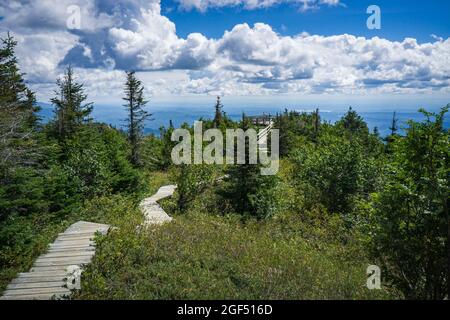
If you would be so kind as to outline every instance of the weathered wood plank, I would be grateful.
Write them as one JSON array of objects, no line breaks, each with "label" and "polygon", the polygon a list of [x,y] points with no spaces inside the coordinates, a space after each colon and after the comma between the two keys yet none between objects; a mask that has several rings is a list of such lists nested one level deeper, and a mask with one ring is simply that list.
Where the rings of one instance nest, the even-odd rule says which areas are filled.
[{"label": "weathered wood plank", "polygon": [[65,283],[65,282],[60,279],[59,281],[36,282],[26,283],[12,283],[7,286],[7,290],[27,289],[40,288],[53,288],[64,287]]},{"label": "weathered wood plank", "polygon": [[66,271],[65,270],[63,271],[51,270],[49,271],[27,272],[18,274],[18,277],[27,277],[44,276],[57,276],[66,275]]},{"label": "weathered wood plank", "polygon": [[69,245],[71,246],[63,245],[51,245],[49,246],[49,250],[67,250],[74,249],[74,250],[78,249],[82,249],[95,248],[95,245],[91,244],[86,244],[84,245]]},{"label": "weathered wood plank", "polygon": [[53,244],[52,248],[53,247],[58,247],[56,246],[63,247],[81,245],[95,244],[93,243],[95,242],[88,240],[56,240]]},{"label": "weathered wood plank", "polygon": [[56,266],[65,266],[67,267],[71,265],[76,265],[89,263],[91,259],[91,257],[87,258],[80,259],[76,259],[56,260],[41,260],[37,261],[32,265],[35,267]]},{"label": "weathered wood plank", "polygon": [[69,246],[59,245],[57,246],[51,246],[47,249],[50,250],[60,250],[71,251],[73,252],[77,250],[78,248],[78,251],[88,251],[89,248],[93,248],[95,251],[95,245],[74,246]]},{"label": "weathered wood plank", "polygon": [[33,267],[48,267],[59,266],[63,266],[67,267],[71,265],[76,265],[85,264],[90,262],[91,258],[87,259],[87,258],[83,259],[76,259],[56,260],[39,260],[34,263]]},{"label": "weathered wood plank", "polygon": [[74,255],[54,257],[45,255],[46,256],[41,256],[34,262],[55,262],[60,261],[79,260],[83,260],[89,258],[91,258],[93,255],[91,250],[90,252],[86,252],[86,254],[82,255]]},{"label": "weathered wood plank", "polygon": [[42,275],[34,277],[20,277],[16,278],[11,281],[11,284],[28,283],[50,282],[54,282],[57,281],[61,282],[61,279],[64,279],[66,276],[65,272],[64,274],[56,276],[44,276]]},{"label": "weathered wood plank", "polygon": [[49,252],[40,257],[45,258],[54,258],[73,257],[81,257],[90,256],[90,257],[94,255],[95,251],[92,250],[88,251],[72,251],[66,250],[68,251],[54,252]]},{"label": "weathered wood plank", "polygon": [[50,300],[54,296],[58,297],[60,295],[46,294],[32,294],[28,295],[10,296],[4,296],[0,297],[0,300]]},{"label": "weathered wood plank", "polygon": [[95,237],[95,235],[91,234],[92,235],[87,235],[71,236],[65,237],[67,236],[59,236],[57,239],[57,241],[65,242],[68,241],[79,241],[88,240],[86,241],[93,240]]},{"label": "weathered wood plank", "polygon": [[67,267],[65,266],[57,266],[37,267],[35,266],[30,269],[30,272],[66,272]]},{"label": "weathered wood plank", "polygon": [[67,232],[60,233],[59,232],[58,237],[62,236],[65,237],[71,236],[84,235],[91,235],[92,233],[93,232],[74,231],[70,232],[66,231]]},{"label": "weathered wood plank", "polygon": [[15,296],[22,295],[41,294],[56,294],[65,293],[70,294],[70,290],[66,288],[60,287],[56,287],[54,288],[28,288],[22,289],[6,290],[4,294],[4,296]]}]

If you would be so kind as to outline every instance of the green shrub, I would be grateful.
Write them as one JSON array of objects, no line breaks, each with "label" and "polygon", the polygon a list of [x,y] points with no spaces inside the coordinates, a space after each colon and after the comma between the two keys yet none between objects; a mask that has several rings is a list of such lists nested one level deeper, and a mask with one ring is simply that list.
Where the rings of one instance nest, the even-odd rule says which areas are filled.
[{"label": "green shrub", "polygon": [[101,239],[93,262],[84,273],[82,279],[82,291],[77,295],[76,299],[367,299],[393,297],[387,290],[371,291],[366,288],[366,268],[369,263],[362,258],[361,249],[351,242],[346,246],[339,242],[326,243],[321,233],[326,229],[318,230],[315,242],[304,238],[301,233],[300,221],[288,225],[292,231],[286,232],[282,229],[292,217],[264,222],[252,220],[242,223],[239,216],[224,217],[192,213],[176,217],[172,223],[136,231],[136,226],[131,223],[124,224],[108,236]]},{"label": "green shrub", "polygon": [[449,260],[450,236],[449,192],[450,188],[449,169],[450,150],[449,145],[449,130],[444,128],[444,117],[450,107],[446,106],[438,113],[429,113],[423,110],[426,120],[419,122],[410,121],[404,137],[397,138],[391,142],[392,159],[388,180],[384,188],[373,196],[373,207],[368,224],[368,229],[372,237],[371,246],[388,279],[410,299],[443,299],[449,296],[450,269]]},{"label": "green shrub", "polygon": [[321,143],[317,145],[311,144],[305,145],[297,151],[293,159],[296,165],[294,174],[296,187],[304,194],[305,202],[313,206],[319,204],[325,206],[330,212],[351,213],[354,208],[355,201],[359,198],[367,198],[370,192],[375,191],[379,183],[381,169],[377,160],[365,153],[363,148],[356,139],[352,141],[342,138],[328,135],[321,138]]}]

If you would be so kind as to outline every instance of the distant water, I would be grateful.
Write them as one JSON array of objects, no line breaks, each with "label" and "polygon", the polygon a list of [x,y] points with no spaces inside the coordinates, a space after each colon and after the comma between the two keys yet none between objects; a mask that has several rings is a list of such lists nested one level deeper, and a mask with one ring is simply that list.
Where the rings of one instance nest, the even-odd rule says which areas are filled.
[{"label": "distant water", "polygon": [[[176,127],[184,123],[192,124],[195,121],[201,118],[210,119],[214,117],[214,108],[211,104],[191,106],[184,105],[158,104],[160,105],[149,105],[149,111],[153,113],[152,120],[147,122],[145,129],[146,134],[152,133],[158,135],[160,126],[168,126],[171,119]],[[354,107],[353,109],[357,111],[364,119],[372,131],[377,126],[381,136],[385,136],[389,134],[394,109],[383,108],[383,111],[364,111]],[[108,123],[118,128],[123,128],[125,124],[126,112],[124,108],[120,106],[95,105],[92,116],[96,121]],[[279,107],[263,105],[252,105],[244,107],[234,105],[226,107],[225,105],[224,110],[230,118],[237,120],[241,119],[243,111],[248,115],[273,114],[284,111],[285,107]],[[419,121],[424,119],[424,116],[419,112],[411,110],[400,110],[396,114],[400,131],[406,126],[406,120],[412,120]],[[322,120],[333,123],[341,118],[346,112],[346,108],[340,108],[336,110],[329,108],[319,109]],[[41,103],[42,108],[41,115],[44,123],[53,117],[53,109],[49,104]],[[287,109],[293,110],[310,112],[313,108],[306,108],[292,106]],[[450,115],[445,118],[445,127],[450,128]],[[438,111],[440,108],[435,108],[428,111]]]}]

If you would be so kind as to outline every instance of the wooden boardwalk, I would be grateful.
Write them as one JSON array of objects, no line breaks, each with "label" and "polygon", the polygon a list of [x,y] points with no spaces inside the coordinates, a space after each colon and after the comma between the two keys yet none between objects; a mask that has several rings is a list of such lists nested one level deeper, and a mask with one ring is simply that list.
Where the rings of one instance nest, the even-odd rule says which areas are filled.
[{"label": "wooden boardwalk", "polygon": [[70,266],[82,266],[89,263],[95,253],[95,244],[93,240],[96,232],[106,234],[109,228],[108,225],[79,221],[68,228],[65,232],[60,234],[53,243],[49,245],[48,252],[38,257],[30,271],[26,273],[19,273],[17,278],[10,283],[0,299],[5,300],[48,300],[54,298],[60,298],[70,295],[71,291],[66,287],[67,269]]},{"label": "wooden boardwalk", "polygon": [[267,153],[268,149],[268,136],[270,132],[273,128],[273,122],[270,122],[270,123],[267,127],[260,131],[259,131],[257,139],[258,143],[258,148],[260,152],[264,152]]},{"label": "wooden boardwalk", "polygon": [[[66,285],[68,273],[67,271],[69,266],[82,266],[88,264],[91,260],[95,253],[95,243],[93,239],[97,231],[105,235],[109,229],[108,225],[80,221],[70,226],[64,233],[59,234],[55,241],[49,245],[48,251],[44,254],[38,257],[30,271],[26,273],[19,273],[17,277],[8,285],[0,300],[41,300],[60,299],[69,296],[71,292]],[[143,200],[140,204],[141,209],[145,217],[144,225],[159,224],[172,221],[172,219],[160,206],[157,202],[164,198],[172,196],[176,188],[174,185],[167,185],[160,188],[157,193],[150,197]]]},{"label": "wooden boardwalk", "polygon": [[162,199],[172,196],[176,188],[176,185],[168,185],[160,188],[157,193],[150,197],[145,199],[140,203],[140,207],[145,217],[144,225],[159,224],[172,221],[172,219],[160,206],[157,202]]}]

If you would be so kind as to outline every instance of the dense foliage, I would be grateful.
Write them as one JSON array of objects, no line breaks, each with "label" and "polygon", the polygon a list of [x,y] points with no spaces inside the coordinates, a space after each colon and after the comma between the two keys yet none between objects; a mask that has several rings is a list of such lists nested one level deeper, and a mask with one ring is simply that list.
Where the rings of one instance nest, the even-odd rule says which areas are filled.
[{"label": "dense foliage", "polygon": [[450,157],[449,132],[443,126],[444,115],[449,110],[446,106],[438,115],[421,110],[427,118],[423,123],[410,122],[405,136],[395,141],[393,157],[390,162],[386,176],[386,182],[373,197],[374,207],[369,225],[373,239],[374,252],[379,258],[388,278],[409,298],[430,299],[442,299],[449,296],[450,288],[450,221],[449,210],[450,170],[449,161]]}]

